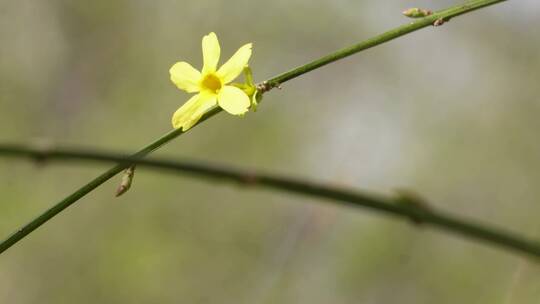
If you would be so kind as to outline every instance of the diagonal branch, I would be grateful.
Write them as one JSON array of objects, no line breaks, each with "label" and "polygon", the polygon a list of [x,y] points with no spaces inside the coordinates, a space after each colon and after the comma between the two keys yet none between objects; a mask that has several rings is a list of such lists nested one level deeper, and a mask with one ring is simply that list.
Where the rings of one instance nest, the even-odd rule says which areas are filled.
[{"label": "diagonal branch", "polygon": [[346,48],[342,49],[306,64],[279,75],[265,82],[268,88],[278,87],[280,84],[328,64],[365,50],[418,30],[428,26],[434,25],[437,20],[441,20],[448,21],[452,18],[481,8],[499,3],[507,0],[479,0],[475,1],[470,1],[464,4],[456,6],[436,12],[430,15],[407,24],[398,27]]},{"label": "diagonal branch", "polygon": [[320,199],[325,199],[337,204],[370,209],[385,214],[408,218],[415,223],[427,226],[431,226],[475,240],[479,240],[506,249],[536,257],[540,257],[540,242],[529,240],[499,229],[479,224],[472,221],[459,218],[427,207],[412,195],[404,195],[393,197],[369,194],[349,189],[331,186],[295,178],[229,168],[221,165],[212,165],[205,163],[159,159],[142,159],[109,152],[72,149],[39,149],[18,145],[0,145],[0,156],[20,158],[27,158],[42,161],[53,161],[74,162],[89,161],[111,163],[117,163],[122,166],[135,164],[139,166],[188,175],[197,178],[216,179],[239,183],[245,186],[265,188],[308,196]]},{"label": "diagonal branch", "polygon": [[[438,20],[446,20],[491,5],[508,0],[479,0],[466,2],[465,4],[457,5],[401,26],[347,48],[340,50],[263,82],[257,88],[263,93],[287,81],[325,65],[364,50],[384,43],[433,24]],[[0,254],[12,246],[42,225],[114,176],[131,165],[124,163],[115,166],[94,179],[57,203],[43,213],[26,224],[0,243]],[[136,153],[132,155],[133,159],[140,159],[184,133],[180,128],[169,132]],[[203,116],[196,125],[221,112],[221,108],[216,108]]]}]

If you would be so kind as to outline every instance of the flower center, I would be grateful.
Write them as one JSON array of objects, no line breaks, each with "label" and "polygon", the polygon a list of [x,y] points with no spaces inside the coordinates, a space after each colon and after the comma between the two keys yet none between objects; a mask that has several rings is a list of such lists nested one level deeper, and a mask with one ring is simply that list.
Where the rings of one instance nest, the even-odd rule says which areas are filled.
[{"label": "flower center", "polygon": [[222,85],[220,80],[216,75],[212,74],[207,74],[202,81],[202,87],[215,93],[220,89],[221,89]]}]

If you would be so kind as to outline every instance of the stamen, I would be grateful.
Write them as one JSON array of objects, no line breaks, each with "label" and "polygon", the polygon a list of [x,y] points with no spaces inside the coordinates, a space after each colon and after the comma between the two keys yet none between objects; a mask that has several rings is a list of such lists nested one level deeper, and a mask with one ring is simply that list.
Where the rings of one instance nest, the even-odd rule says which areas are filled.
[{"label": "stamen", "polygon": [[220,79],[215,75],[213,74],[209,74],[205,76],[201,84],[204,88],[213,92],[217,92],[222,86]]}]

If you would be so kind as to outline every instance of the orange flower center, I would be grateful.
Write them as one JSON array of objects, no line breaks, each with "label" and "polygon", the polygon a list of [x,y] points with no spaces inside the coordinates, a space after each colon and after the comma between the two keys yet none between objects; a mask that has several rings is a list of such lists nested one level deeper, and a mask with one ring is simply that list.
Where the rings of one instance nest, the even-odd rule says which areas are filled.
[{"label": "orange flower center", "polygon": [[216,93],[221,89],[222,85],[221,81],[216,75],[212,74],[207,74],[204,78],[201,83],[203,88],[211,91],[215,93]]}]

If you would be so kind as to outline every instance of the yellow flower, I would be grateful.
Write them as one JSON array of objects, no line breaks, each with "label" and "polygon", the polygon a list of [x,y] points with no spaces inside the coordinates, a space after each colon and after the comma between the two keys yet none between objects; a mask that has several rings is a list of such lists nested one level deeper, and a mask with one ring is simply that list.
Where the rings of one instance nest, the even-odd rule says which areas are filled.
[{"label": "yellow flower", "polygon": [[217,67],[220,55],[220,46],[216,34],[212,32],[202,38],[203,65],[201,73],[186,62],[178,62],[173,65],[170,70],[171,81],[180,89],[190,93],[198,92],[198,94],[192,97],[175,112],[172,118],[173,127],[177,129],[180,128],[185,131],[192,127],[204,114],[218,105],[227,112],[234,115],[241,115],[247,112],[250,106],[250,100],[247,94],[239,88],[228,84],[240,75],[250,59],[252,44],[248,43],[238,49],[236,53],[224,64],[218,70]]}]

